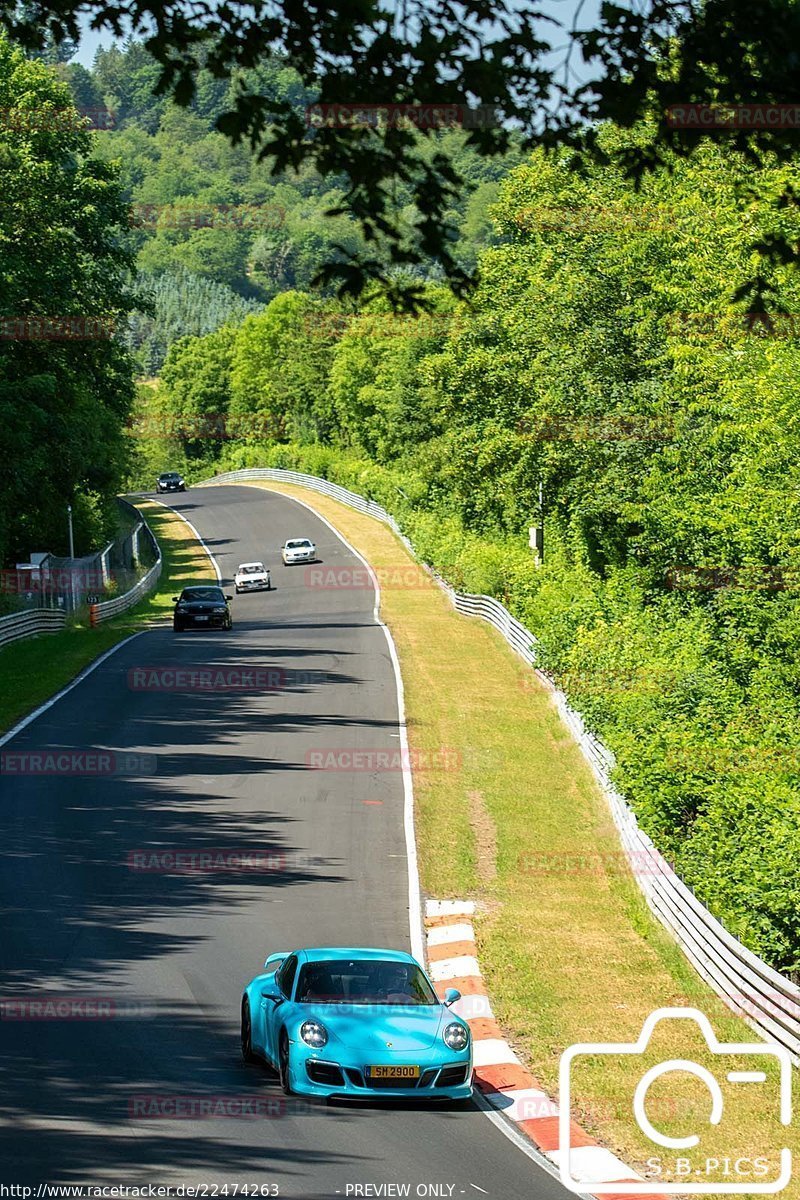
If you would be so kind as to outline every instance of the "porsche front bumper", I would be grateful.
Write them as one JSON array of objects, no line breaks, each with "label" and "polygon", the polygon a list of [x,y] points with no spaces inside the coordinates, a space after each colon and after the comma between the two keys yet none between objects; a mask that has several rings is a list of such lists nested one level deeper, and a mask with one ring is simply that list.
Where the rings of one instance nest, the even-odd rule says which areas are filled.
[{"label": "porsche front bumper", "polygon": [[307,1054],[295,1043],[290,1059],[290,1080],[292,1091],[305,1095],[345,1097],[356,1099],[397,1099],[401,1100],[438,1099],[469,1099],[472,1094],[472,1064],[469,1052],[460,1055],[453,1053],[449,1058],[443,1048],[409,1056],[420,1069],[419,1079],[399,1081],[370,1080],[363,1065],[337,1061],[331,1056]]}]

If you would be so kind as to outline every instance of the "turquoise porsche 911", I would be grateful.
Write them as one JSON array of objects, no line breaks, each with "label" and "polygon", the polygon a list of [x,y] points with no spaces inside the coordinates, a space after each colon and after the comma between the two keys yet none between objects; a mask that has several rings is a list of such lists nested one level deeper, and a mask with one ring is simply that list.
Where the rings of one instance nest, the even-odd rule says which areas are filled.
[{"label": "turquoise porsche 911", "polygon": [[449,1010],[461,993],[450,988],[441,1002],[422,967],[409,953],[391,950],[352,948],[317,948],[272,954],[264,963],[265,970],[247,985],[241,1003],[241,1052],[246,1062],[263,1060],[278,1073],[284,1092],[325,1097],[467,1099],[472,1095],[472,1041],[467,1023]]}]

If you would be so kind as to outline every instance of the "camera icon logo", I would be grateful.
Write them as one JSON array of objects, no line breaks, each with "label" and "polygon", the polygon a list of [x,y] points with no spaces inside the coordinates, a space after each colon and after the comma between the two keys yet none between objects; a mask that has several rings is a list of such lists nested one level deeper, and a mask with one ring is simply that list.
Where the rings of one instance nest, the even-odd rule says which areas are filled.
[{"label": "camera icon logo", "polygon": [[[709,1095],[708,1128],[722,1125],[726,1100],[720,1080],[736,1086],[768,1085],[768,1074],[759,1065],[778,1065],[777,1116],[781,1125],[788,1126],[791,1120],[791,1057],[785,1048],[763,1042],[749,1043],[720,1043],[707,1017],[695,1008],[659,1008],[644,1023],[640,1037],[634,1043],[584,1043],[572,1045],[561,1055],[559,1082],[559,1163],[561,1183],[575,1194],[612,1195],[735,1195],[777,1194],[787,1186],[792,1176],[792,1151],[786,1147],[775,1150],[775,1170],[771,1170],[768,1158],[708,1159],[703,1169],[702,1159],[689,1157],[687,1153],[701,1146],[702,1129],[679,1136],[666,1136],[648,1117],[646,1107],[648,1091],[656,1081],[673,1073],[693,1076],[704,1085]],[[666,1172],[677,1177],[659,1181],[660,1166],[651,1167],[657,1176],[630,1180],[596,1179],[581,1161],[581,1148],[571,1146],[570,1102],[574,1063],[584,1056],[643,1056],[647,1051],[657,1024],[663,1020],[693,1022],[699,1029],[710,1052],[720,1057],[720,1075],[689,1059],[670,1059],[651,1067],[641,1075],[632,1098],[632,1111],[639,1129],[655,1147],[688,1156],[671,1159],[675,1165]],[[660,1157],[648,1160],[648,1164],[661,1162]],[[739,1061],[725,1063],[725,1057]]]}]

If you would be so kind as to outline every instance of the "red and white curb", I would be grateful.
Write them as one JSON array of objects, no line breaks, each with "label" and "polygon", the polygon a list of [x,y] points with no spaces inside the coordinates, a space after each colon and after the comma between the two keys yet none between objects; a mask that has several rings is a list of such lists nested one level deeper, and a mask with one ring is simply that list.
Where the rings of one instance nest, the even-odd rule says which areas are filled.
[{"label": "red and white curb", "polygon": [[[491,1106],[513,1122],[556,1167],[561,1169],[563,1156],[559,1146],[559,1109],[524,1066],[505,1038],[494,1017],[478,961],[472,921],[476,905],[472,901],[428,900],[425,906],[425,925],[429,974],[442,999],[447,988],[456,987],[462,994],[452,1010],[469,1023],[473,1039],[474,1083]],[[591,1194],[598,1184],[645,1182],[632,1169],[571,1120],[568,1172],[583,1194]],[[627,1200],[647,1200],[646,1192],[625,1194]],[[616,1200],[613,1191],[602,1190],[602,1200]]]}]

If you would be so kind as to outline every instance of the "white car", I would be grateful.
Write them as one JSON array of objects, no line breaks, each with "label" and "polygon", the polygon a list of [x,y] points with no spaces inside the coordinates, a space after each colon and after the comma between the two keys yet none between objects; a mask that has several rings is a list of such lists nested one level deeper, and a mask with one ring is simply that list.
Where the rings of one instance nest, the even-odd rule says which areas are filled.
[{"label": "white car", "polygon": [[252,562],[239,565],[234,578],[235,593],[262,590],[271,590],[271,576],[268,568],[261,562]]},{"label": "white car", "polygon": [[282,558],[285,565],[316,561],[316,546],[312,541],[306,538],[298,538],[285,541],[281,551]]}]

